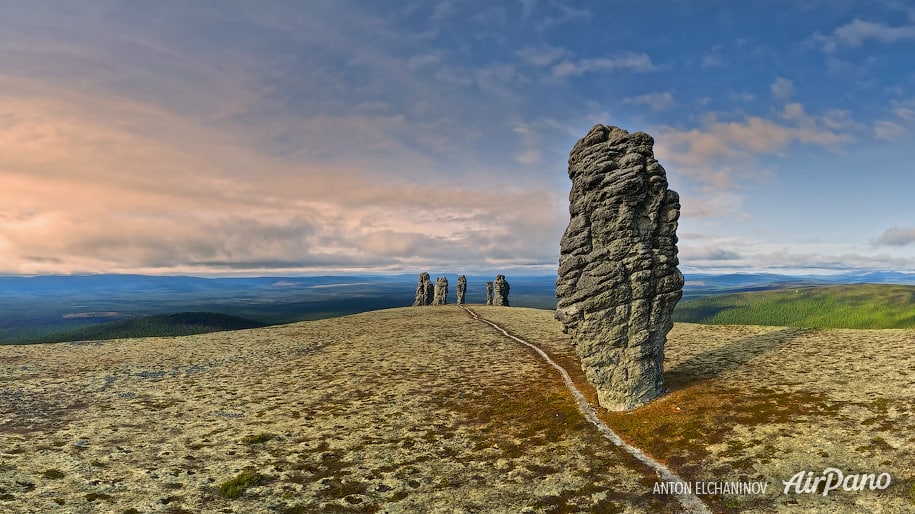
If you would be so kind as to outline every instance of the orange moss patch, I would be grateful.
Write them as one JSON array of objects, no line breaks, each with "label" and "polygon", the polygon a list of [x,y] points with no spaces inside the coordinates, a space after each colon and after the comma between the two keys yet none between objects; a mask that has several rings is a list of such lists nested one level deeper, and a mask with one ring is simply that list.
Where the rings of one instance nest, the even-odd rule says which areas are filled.
[{"label": "orange moss patch", "polygon": [[[753,476],[753,464],[758,461],[740,460],[728,464],[720,462],[708,463],[709,446],[726,441],[738,426],[749,427],[794,421],[808,422],[812,417],[835,414],[839,407],[829,402],[825,394],[806,391],[780,392],[770,388],[750,390],[724,386],[714,379],[676,390],[636,410],[627,412],[611,412],[600,409],[599,416],[625,440],[668,466],[686,480],[699,480],[704,466],[716,465],[716,475],[748,478]],[[738,512],[732,498],[721,496],[702,497],[714,510],[722,512]],[[752,498],[746,498],[740,508],[746,508],[755,502]],[[733,455],[738,456],[743,446],[729,449]],[[758,462],[768,462],[768,457],[763,456]]]}]

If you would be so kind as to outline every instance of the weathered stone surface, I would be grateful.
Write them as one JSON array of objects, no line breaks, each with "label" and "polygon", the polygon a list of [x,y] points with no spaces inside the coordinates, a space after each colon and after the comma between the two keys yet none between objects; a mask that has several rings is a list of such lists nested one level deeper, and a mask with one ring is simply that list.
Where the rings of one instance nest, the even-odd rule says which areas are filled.
[{"label": "weathered stone surface", "polygon": [[433,305],[447,305],[448,287],[448,282],[446,277],[437,277],[434,289],[434,294]]},{"label": "weathered stone surface", "polygon": [[493,305],[493,282],[487,280],[486,285],[486,305]]},{"label": "weathered stone surface", "polygon": [[556,315],[572,338],[588,379],[597,389],[600,404],[611,410],[628,410],[642,405],[663,393],[663,353],[667,333],[672,328],[671,313],[682,294],[683,277],[678,268],[676,228],[680,207],[678,194],[668,188],[666,172],[653,155],[654,138],[643,132],[630,133],[616,127],[596,125],[573,148],[569,156],[568,171],[572,184],[570,195],[570,221],[560,243],[559,275],[556,294],[559,299]]},{"label": "weathered stone surface", "polygon": [[467,283],[465,275],[459,275],[456,288],[457,296],[457,304],[465,304],[465,296],[467,287]]},{"label": "weathered stone surface", "polygon": [[434,297],[434,291],[430,275],[426,272],[424,272],[419,274],[417,287],[415,293],[415,298],[413,306],[424,306],[432,304]]},{"label": "weathered stone surface", "polygon": [[504,275],[499,274],[496,278],[493,284],[493,304],[500,306],[510,306],[508,298],[510,289],[510,287]]}]

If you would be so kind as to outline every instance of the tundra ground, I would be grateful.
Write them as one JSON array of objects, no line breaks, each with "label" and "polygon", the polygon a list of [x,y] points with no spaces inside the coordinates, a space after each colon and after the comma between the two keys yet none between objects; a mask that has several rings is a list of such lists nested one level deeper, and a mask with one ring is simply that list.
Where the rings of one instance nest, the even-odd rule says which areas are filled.
[{"label": "tundra ground", "polygon": [[[680,507],[673,496],[652,494],[656,476],[607,441],[580,415],[557,373],[534,354],[453,306],[383,310],[339,318],[241,331],[172,338],[0,347],[0,511],[25,512],[676,512]],[[915,369],[915,330],[861,331],[680,324],[669,336],[666,366],[669,394],[630,414],[602,413],[604,420],[623,437],[692,481],[764,480],[770,485],[763,496],[703,496],[717,512],[902,512],[915,507],[915,410],[911,385]],[[568,340],[548,310],[474,306],[478,313],[542,348],[570,372],[580,388],[593,399]],[[851,473],[890,473],[894,482],[883,491],[783,494],[783,482],[802,469],[819,473],[829,466]]]}]

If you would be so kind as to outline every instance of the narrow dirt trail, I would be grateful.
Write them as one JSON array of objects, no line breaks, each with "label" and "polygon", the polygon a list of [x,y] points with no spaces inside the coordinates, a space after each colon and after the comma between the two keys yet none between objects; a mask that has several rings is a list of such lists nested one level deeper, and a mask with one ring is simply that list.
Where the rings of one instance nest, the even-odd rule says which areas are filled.
[{"label": "narrow dirt trail", "polygon": [[[490,325],[505,336],[532,349],[540,355],[545,361],[559,372],[567,389],[571,392],[576,400],[579,410],[608,440],[628,453],[655,471],[661,480],[668,482],[677,482],[686,483],[683,479],[661,464],[648,456],[639,449],[626,443],[598,417],[594,407],[587,400],[574,384],[567,371],[549,357],[542,349],[535,345],[511,334],[495,323],[480,317],[472,310],[464,305],[460,305],[474,319]],[[689,493],[684,493],[677,496],[686,513],[705,514],[711,514],[710,510],[696,495]],[[684,491],[691,489],[684,487]]]}]

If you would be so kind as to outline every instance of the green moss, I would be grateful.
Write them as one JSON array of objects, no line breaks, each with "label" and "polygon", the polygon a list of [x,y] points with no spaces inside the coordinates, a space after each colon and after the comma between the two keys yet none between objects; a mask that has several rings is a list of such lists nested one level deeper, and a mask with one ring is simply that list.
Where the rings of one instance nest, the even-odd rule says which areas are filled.
[{"label": "green moss", "polygon": [[65,475],[65,473],[57,469],[50,469],[45,471],[42,475],[45,478],[54,480],[63,478]]},{"label": "green moss", "polygon": [[741,502],[735,499],[727,499],[724,503],[725,507],[732,509],[740,509],[743,505]]},{"label": "green moss", "polygon": [[282,514],[307,514],[313,511],[305,506],[297,505],[296,506],[292,506],[284,508],[279,512]]},{"label": "green moss", "polygon": [[263,443],[273,439],[277,436],[275,434],[263,432],[258,434],[245,436],[242,440],[242,443],[251,445],[252,444],[256,444]]},{"label": "green moss", "polygon": [[335,478],[326,478],[320,482],[328,488],[321,492],[324,496],[336,499],[340,499],[345,498],[351,495],[360,494],[364,493],[369,487],[365,484],[360,482],[349,480],[339,480]]},{"label": "green moss", "polygon": [[138,509],[134,508],[129,508],[125,510],[124,510],[122,514],[140,514],[140,512]]},{"label": "green moss", "polygon": [[257,473],[254,469],[250,468],[243,471],[233,478],[224,482],[219,485],[219,493],[222,497],[230,499],[240,497],[247,488],[255,486],[263,480],[263,476]]},{"label": "green moss", "polygon": [[53,500],[55,504],[60,505],[62,505],[61,506],[66,504],[66,501],[62,498],[54,498]]},{"label": "green moss", "polygon": [[93,502],[99,500],[110,500],[111,498],[109,495],[101,493],[96,493],[92,492],[94,493],[89,493],[85,495],[86,501]]},{"label": "green moss", "polygon": [[885,398],[877,398],[873,403],[873,411],[884,414],[888,412],[889,406],[889,401]]},{"label": "green moss", "polygon": [[895,449],[883,438],[879,436],[876,436],[872,438],[871,442],[873,446],[882,451],[891,451]]}]

